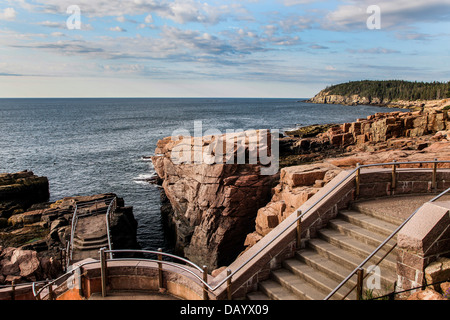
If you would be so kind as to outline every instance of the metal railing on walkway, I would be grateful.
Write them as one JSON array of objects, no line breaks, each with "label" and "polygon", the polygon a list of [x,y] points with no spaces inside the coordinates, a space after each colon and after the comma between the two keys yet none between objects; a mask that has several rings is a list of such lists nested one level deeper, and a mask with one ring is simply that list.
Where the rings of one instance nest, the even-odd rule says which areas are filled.
[{"label": "metal railing on walkway", "polygon": [[[153,261],[157,263],[160,270],[159,274],[162,274],[162,265],[166,264],[187,272],[193,276],[203,288],[203,298],[208,300],[208,292],[214,293],[226,283],[227,298],[231,300],[233,293],[231,290],[232,280],[235,275],[250,263],[273,243],[296,225],[298,245],[300,240],[301,223],[301,219],[312,210],[334,191],[355,180],[355,185],[356,195],[359,196],[359,190],[361,169],[372,167],[381,167],[392,166],[392,187],[396,185],[396,174],[399,167],[400,166],[431,164],[431,168],[407,168],[410,169],[432,169],[432,182],[433,189],[436,189],[437,181],[437,172],[438,164],[450,163],[448,160],[440,161],[436,159],[433,161],[422,161],[400,162],[395,161],[387,163],[382,163],[362,165],[358,165],[324,194],[317,199],[303,212],[299,210],[296,211],[297,217],[275,234],[271,235],[271,239],[233,270],[227,269],[227,275],[219,282],[214,286],[208,284],[206,266],[201,268],[188,260],[177,256],[159,251],[137,250],[114,250],[103,248],[99,257],[102,270],[102,289],[106,295],[107,259],[106,253],[110,256],[109,260],[117,261],[122,260],[142,260]],[[338,290],[371,258],[413,217],[417,210],[408,218],[395,230],[393,235],[390,236],[367,258],[336,288],[324,299],[327,300]],[[113,258],[114,252],[135,252],[156,254],[158,258],[154,259],[124,258]],[[199,273],[194,272],[190,269],[180,264],[168,261],[162,261],[164,256],[179,260],[197,270]],[[42,288],[36,293],[35,297],[46,287],[48,288],[55,284],[56,279]],[[431,200],[429,201],[435,201],[450,190],[449,188]],[[98,263],[99,261],[93,261],[92,263]],[[81,266],[76,267],[81,269]]]},{"label": "metal railing on walkway", "polygon": [[[110,223],[114,213],[117,207],[117,197],[110,197],[108,198],[98,199],[90,201],[77,203],[75,204],[75,208],[72,217],[71,229],[69,242],[67,243],[66,252],[66,270],[70,265],[73,258],[74,242],[78,219],[84,217],[89,216],[95,214],[102,213],[98,206],[99,203],[109,203],[109,204],[105,213],[106,225],[108,244],[109,249],[113,248],[112,247],[110,232]],[[87,212],[80,212],[85,211]]]},{"label": "metal railing on walkway", "polygon": [[[399,225],[380,245],[351,272],[341,283],[326,296],[324,300],[328,300],[343,286],[349,281],[351,277],[357,274],[357,284],[341,299],[345,299],[354,289],[357,289],[357,299],[360,300],[362,299],[363,286],[364,272],[363,266],[377,254],[406,224],[421,208],[417,208],[414,212]],[[431,203],[434,202],[450,191],[450,187],[432,199],[427,202]],[[386,256],[397,246],[396,242],[391,248],[374,266],[376,266],[383,261]]]}]

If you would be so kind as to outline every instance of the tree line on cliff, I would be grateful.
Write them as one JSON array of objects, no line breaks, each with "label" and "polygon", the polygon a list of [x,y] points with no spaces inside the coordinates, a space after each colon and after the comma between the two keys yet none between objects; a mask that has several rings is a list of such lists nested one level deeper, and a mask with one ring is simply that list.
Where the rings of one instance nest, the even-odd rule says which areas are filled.
[{"label": "tree line on cliff", "polygon": [[409,100],[413,101],[418,100],[430,100],[450,98],[450,82],[414,82],[399,80],[388,80],[380,81],[365,80],[361,81],[355,81],[329,86],[324,90],[330,95],[337,95],[346,96],[357,95],[371,99],[376,98],[383,100],[387,99],[392,101],[399,100]]}]

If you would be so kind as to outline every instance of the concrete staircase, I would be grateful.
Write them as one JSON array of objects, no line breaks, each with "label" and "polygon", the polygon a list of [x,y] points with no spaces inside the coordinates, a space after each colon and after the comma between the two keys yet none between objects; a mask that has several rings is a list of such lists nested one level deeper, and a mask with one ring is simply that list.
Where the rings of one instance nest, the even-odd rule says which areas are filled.
[{"label": "concrete staircase", "polygon": [[[338,216],[329,222],[327,227],[319,231],[318,237],[308,240],[304,248],[296,252],[295,257],[283,261],[281,268],[271,272],[269,279],[263,281],[258,284],[258,291],[249,293],[246,297],[251,300],[322,300],[342,281],[371,253],[393,232],[402,221],[401,219],[378,213],[369,206],[367,208],[363,203],[353,203],[352,209],[339,212]],[[381,290],[374,290],[373,295],[379,295],[393,290],[396,279],[396,254],[394,249],[380,265]],[[341,299],[356,283],[356,276],[354,276],[330,299]],[[365,273],[369,266],[376,263],[396,242],[395,237],[370,261],[365,266]],[[346,299],[356,299],[356,290],[354,290]]]},{"label": "concrete staircase", "polygon": [[74,237],[72,257],[72,263],[89,258],[99,259],[99,249],[103,247],[108,247],[107,227],[104,213],[102,213],[80,218],[77,227]]}]

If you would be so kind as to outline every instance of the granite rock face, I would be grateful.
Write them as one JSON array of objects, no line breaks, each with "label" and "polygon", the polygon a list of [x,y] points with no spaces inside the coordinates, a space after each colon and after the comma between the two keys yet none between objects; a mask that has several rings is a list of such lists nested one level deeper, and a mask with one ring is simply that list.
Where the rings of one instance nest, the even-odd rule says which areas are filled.
[{"label": "granite rock face", "polygon": [[[289,165],[281,169],[279,183],[272,191],[272,199],[266,206],[259,209],[255,224],[255,231],[247,236],[245,243],[247,249],[257,242],[311,197],[342,170],[354,168],[358,163],[362,165],[396,161],[417,161],[450,160],[450,121],[446,110],[435,108],[430,110],[410,112],[377,113],[364,119],[359,119],[355,122],[331,126],[311,137],[294,136],[286,137],[280,145],[286,150],[281,150],[282,156],[290,153],[291,159],[297,159],[299,163],[308,163],[299,165]],[[433,164],[410,164],[409,167],[431,167]],[[441,163],[438,167],[449,167],[449,164]],[[295,160],[290,160],[291,164],[295,164]]]},{"label": "granite rock face", "polygon": [[449,105],[450,99],[426,100],[409,101],[407,100],[392,100],[387,98],[383,99],[376,97],[369,97],[361,96],[356,94],[352,95],[335,95],[331,94],[325,89],[306,102],[325,104],[330,104],[353,105],[368,105],[383,106],[401,108],[412,109],[426,107],[430,108],[441,107]]},{"label": "granite rock face", "polygon": [[[0,173],[0,219],[7,219],[14,214],[21,213],[28,209],[33,204],[47,201],[49,198],[49,185],[47,177],[39,177],[29,170],[16,173]],[[2,225],[2,221],[0,221],[0,226]]]},{"label": "granite rock face", "polygon": [[[92,212],[99,210],[104,215],[105,208],[101,204],[103,199],[111,199],[115,194],[103,194],[88,196],[67,197],[52,203],[46,202],[49,198],[47,177],[37,177],[31,172],[24,172],[0,175],[0,188],[1,192],[0,207],[0,284],[10,284],[14,279],[15,283],[49,279],[55,278],[63,272],[65,249],[70,236],[71,222],[75,206],[81,203],[95,203],[83,209]],[[138,248],[136,237],[137,224],[132,213],[132,207],[124,207],[123,199],[118,198],[118,208],[111,222],[111,230],[112,240],[116,248]],[[103,217],[100,221],[106,221]]]},{"label": "granite rock face", "polygon": [[316,163],[310,164],[281,168],[279,184],[273,188],[271,201],[265,206],[259,209],[257,215],[255,222],[255,231],[247,236],[245,243],[247,249],[253,245],[291,214],[299,207],[316,193],[327,183],[343,170],[329,163]]},{"label": "granite rock face", "polygon": [[[162,185],[165,195],[170,202],[173,212],[169,218],[175,230],[177,251],[195,263],[214,269],[232,262],[242,250],[246,235],[254,229],[254,222],[258,208],[262,207],[270,200],[271,190],[279,174],[265,175],[261,174],[264,167],[259,160],[251,165],[248,160],[244,163],[229,161],[230,156],[237,160],[239,149],[248,157],[252,144],[244,133],[239,135],[224,135],[213,137],[208,136],[196,138],[192,137],[176,141],[170,137],[159,141],[152,161],[158,175],[163,181]],[[195,150],[202,150],[216,157],[214,163],[175,163],[173,155],[175,149],[183,145],[186,147],[184,156],[190,155],[195,159]],[[218,143],[221,139],[228,142],[223,145]],[[261,153],[262,148],[258,147]]]}]

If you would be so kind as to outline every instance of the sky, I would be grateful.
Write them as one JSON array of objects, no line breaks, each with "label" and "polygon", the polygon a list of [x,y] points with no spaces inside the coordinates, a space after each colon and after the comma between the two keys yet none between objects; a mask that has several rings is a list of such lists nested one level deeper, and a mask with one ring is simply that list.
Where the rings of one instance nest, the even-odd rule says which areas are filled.
[{"label": "sky", "polygon": [[11,97],[248,97],[275,98],[310,98],[327,86],[355,80],[382,80],[397,79],[413,81],[450,81],[450,0],[239,0],[0,0],[0,98]]}]

